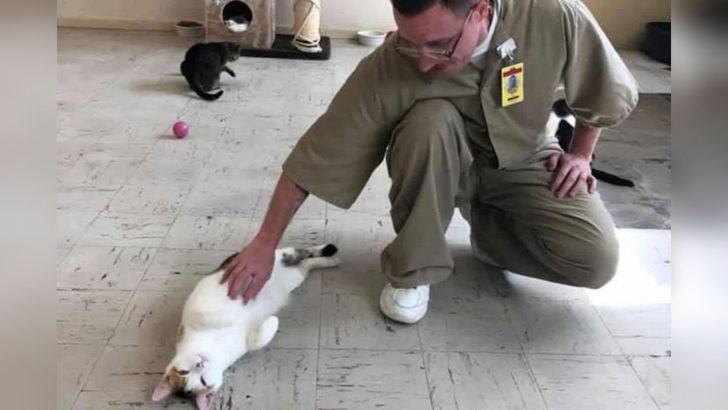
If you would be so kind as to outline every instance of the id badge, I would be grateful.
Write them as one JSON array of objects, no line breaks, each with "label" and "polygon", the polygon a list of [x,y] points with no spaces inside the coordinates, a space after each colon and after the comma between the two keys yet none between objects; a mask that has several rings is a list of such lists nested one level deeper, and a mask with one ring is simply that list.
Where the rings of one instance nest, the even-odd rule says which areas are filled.
[{"label": "id badge", "polygon": [[517,104],[524,101],[524,63],[519,63],[505,67],[501,70],[502,100],[502,107],[506,107]]}]

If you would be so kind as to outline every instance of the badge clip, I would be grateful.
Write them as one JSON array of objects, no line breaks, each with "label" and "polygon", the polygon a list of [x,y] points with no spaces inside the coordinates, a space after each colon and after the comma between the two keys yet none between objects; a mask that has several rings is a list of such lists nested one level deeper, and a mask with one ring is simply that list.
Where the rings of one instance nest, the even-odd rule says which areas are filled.
[{"label": "badge clip", "polygon": [[510,38],[497,47],[497,52],[501,60],[508,59],[508,63],[513,63],[515,56],[515,52],[517,48],[516,44],[513,38]]}]

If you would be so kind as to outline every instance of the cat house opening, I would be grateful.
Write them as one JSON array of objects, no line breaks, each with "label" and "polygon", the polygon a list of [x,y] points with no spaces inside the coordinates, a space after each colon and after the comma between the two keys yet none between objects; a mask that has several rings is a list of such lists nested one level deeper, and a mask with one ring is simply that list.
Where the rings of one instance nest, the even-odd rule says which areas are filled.
[{"label": "cat house opening", "polygon": [[221,10],[221,17],[222,21],[229,31],[236,33],[242,33],[248,29],[253,19],[253,14],[251,9],[248,5],[241,1],[235,0],[236,1],[231,1],[224,5]]}]

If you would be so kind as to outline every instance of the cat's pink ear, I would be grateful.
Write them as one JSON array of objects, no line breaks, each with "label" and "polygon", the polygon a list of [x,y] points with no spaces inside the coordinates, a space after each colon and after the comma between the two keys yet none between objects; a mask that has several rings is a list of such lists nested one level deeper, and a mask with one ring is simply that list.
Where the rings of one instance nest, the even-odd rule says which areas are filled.
[{"label": "cat's pink ear", "polygon": [[214,395],[213,391],[208,393],[198,394],[195,399],[197,408],[199,410],[207,410],[211,407],[214,400]]},{"label": "cat's pink ear", "polygon": [[173,389],[169,382],[169,376],[165,374],[155,388],[152,395],[152,400],[155,402],[162,400],[171,395]]}]

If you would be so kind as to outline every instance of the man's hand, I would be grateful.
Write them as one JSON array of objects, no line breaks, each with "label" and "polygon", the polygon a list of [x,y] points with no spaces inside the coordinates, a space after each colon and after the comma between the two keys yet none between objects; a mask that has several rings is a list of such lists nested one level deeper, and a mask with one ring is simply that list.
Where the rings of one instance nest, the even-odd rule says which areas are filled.
[{"label": "man's hand", "polygon": [[596,180],[591,174],[590,160],[583,156],[571,153],[559,153],[550,156],[546,165],[547,169],[553,173],[550,188],[556,197],[561,198],[565,196],[574,197],[585,184],[590,195],[595,191],[596,185]]},{"label": "man's hand", "polygon": [[242,292],[244,304],[255,298],[270,277],[274,263],[275,249],[290,221],[309,193],[299,187],[284,174],[279,178],[262,225],[258,233],[252,241],[240,251],[236,257],[228,264],[221,279],[221,283],[229,282],[228,287],[228,296],[233,299],[237,298]]},{"label": "man's hand", "polygon": [[228,282],[228,297],[234,299],[243,293],[243,303],[247,304],[251,299],[255,298],[265,284],[270,278],[274,262],[275,248],[256,238],[243,248],[233,260],[228,264],[220,282],[223,283]]}]

